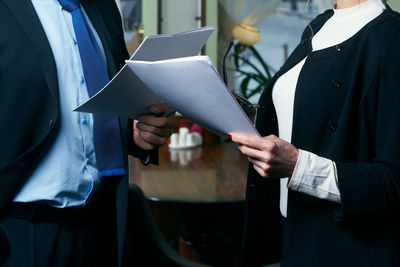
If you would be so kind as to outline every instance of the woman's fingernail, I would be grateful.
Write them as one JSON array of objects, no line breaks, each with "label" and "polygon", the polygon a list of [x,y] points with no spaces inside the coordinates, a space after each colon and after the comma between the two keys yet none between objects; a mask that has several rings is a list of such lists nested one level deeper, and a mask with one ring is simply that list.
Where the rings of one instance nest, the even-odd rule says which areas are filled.
[{"label": "woman's fingernail", "polygon": [[232,142],[232,136],[229,134],[227,137],[227,139],[231,140]]}]

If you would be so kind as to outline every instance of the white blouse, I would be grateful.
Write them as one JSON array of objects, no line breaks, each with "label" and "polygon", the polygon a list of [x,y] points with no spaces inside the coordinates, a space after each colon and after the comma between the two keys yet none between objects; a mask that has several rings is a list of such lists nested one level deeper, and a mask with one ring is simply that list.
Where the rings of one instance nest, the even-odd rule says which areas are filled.
[{"label": "white blouse", "polygon": [[[281,179],[280,210],[285,218],[287,214],[287,200],[288,188],[300,192],[319,198],[339,203],[341,202],[340,193],[338,185],[337,172],[335,163],[330,160],[316,155],[308,151],[300,150],[299,157],[295,169],[289,182],[287,178]],[[313,51],[321,50],[341,43],[354,35],[369,22],[381,14],[386,7],[380,0],[368,0],[368,1],[353,7],[344,9],[334,9],[334,14],[315,35],[312,40]],[[300,72],[307,58],[304,59],[278,79],[275,84],[272,93],[272,97],[277,116],[279,132],[279,137],[287,142],[291,142],[295,91]]]}]

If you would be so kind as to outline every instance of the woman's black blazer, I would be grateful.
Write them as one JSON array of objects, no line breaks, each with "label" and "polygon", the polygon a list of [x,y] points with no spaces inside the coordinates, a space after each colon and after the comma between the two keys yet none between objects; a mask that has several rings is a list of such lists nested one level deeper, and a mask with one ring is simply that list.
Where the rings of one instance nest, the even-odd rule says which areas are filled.
[{"label": "woman's black blazer", "polygon": [[[312,52],[311,41],[311,31],[307,28],[303,34],[301,42],[264,91],[259,101],[261,106],[256,123],[257,128],[263,137],[270,134],[279,135],[276,115],[271,96],[272,89],[277,78],[308,56],[299,77],[295,95],[293,121],[292,142],[296,147],[330,159],[336,163],[341,200],[341,205],[289,190],[287,219],[282,219],[279,209],[279,179],[262,179],[250,165],[248,177],[246,207],[246,227],[244,237],[244,245],[249,254],[249,260],[255,263],[279,261],[283,253],[283,266],[336,266],[400,266],[400,41],[400,15],[389,8],[349,39],[338,45]],[[312,29],[317,32],[334,13],[329,10],[311,22]]]}]

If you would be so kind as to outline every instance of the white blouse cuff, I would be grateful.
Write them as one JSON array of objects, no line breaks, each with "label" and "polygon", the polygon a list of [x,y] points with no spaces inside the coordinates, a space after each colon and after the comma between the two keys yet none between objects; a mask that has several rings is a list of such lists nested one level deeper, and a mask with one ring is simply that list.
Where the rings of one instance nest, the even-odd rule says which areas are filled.
[{"label": "white blouse cuff", "polygon": [[327,158],[320,157],[310,152],[302,150],[299,150],[299,157],[292,175],[289,180],[287,185],[289,189],[307,194],[318,198],[327,200],[338,203],[341,203],[340,193],[338,185],[337,170],[335,163]]}]

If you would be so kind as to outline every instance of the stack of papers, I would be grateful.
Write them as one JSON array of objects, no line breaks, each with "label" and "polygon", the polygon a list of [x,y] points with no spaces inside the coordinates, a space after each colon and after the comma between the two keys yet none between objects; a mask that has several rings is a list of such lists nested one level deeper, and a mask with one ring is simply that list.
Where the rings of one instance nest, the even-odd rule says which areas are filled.
[{"label": "stack of papers", "polygon": [[118,74],[101,90],[85,103],[78,107],[74,111],[110,114],[125,117],[136,118],[140,115],[150,112],[150,105],[157,103],[167,103],[187,118],[212,132],[221,135],[226,135],[230,133],[240,133],[259,136],[259,134],[220,77],[210,59],[206,56],[197,56],[214,29],[210,27],[205,27],[177,34],[152,36],[146,38],[131,58]]}]

